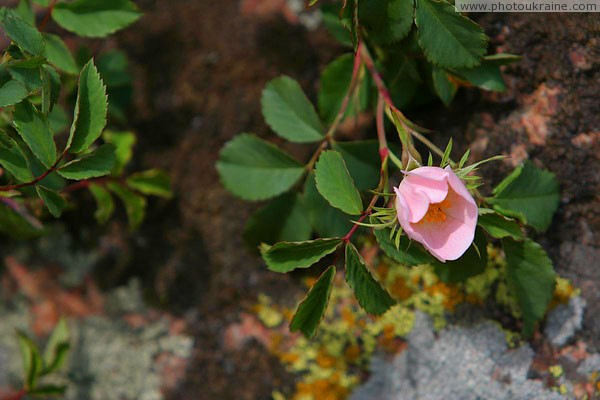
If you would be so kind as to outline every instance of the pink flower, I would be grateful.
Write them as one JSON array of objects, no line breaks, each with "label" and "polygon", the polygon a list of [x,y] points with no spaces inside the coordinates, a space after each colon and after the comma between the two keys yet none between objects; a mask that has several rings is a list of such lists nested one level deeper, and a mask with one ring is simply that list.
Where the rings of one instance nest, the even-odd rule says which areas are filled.
[{"label": "pink flower", "polygon": [[394,189],[397,195],[396,200],[396,206],[399,223],[408,237],[420,243],[434,256],[442,262],[449,260],[455,260],[462,256],[469,247],[473,241],[478,215],[478,208],[473,198],[463,183],[448,166],[444,169],[437,167],[420,167],[408,172],[398,187]]}]

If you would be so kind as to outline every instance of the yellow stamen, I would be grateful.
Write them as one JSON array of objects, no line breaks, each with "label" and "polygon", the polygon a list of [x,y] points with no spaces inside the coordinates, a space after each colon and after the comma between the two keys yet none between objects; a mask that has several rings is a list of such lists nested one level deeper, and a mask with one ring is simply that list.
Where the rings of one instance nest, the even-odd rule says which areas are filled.
[{"label": "yellow stamen", "polygon": [[433,203],[429,205],[426,215],[417,223],[419,224],[423,223],[427,223],[444,222],[446,219],[446,215],[445,210],[450,207],[450,201],[446,198],[441,202],[437,203]]}]

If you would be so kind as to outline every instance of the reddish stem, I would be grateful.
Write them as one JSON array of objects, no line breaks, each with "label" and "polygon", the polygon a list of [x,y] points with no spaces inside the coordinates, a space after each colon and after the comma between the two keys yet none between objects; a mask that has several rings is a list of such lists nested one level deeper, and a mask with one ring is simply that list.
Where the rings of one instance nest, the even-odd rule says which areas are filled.
[{"label": "reddish stem", "polygon": [[39,29],[41,31],[43,30],[49,21],[53,10],[57,2],[57,0],[51,0],[53,1],[49,4],[48,9],[42,21],[40,22]]},{"label": "reddish stem", "polygon": [[32,181],[14,185],[1,186],[0,191],[7,191],[19,189],[25,187],[34,185],[39,182],[45,178],[51,173],[57,170],[58,165],[67,152],[66,148],[62,154],[58,157],[52,166],[46,171],[42,174],[32,180]]}]

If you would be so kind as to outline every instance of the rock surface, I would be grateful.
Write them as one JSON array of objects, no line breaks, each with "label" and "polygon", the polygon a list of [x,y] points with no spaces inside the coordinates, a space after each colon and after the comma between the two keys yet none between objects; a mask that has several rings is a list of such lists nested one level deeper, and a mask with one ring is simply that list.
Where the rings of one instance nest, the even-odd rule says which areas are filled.
[{"label": "rock surface", "polygon": [[527,375],[534,356],[533,351],[527,344],[515,349],[509,349],[506,344],[504,332],[494,323],[482,320],[470,326],[453,325],[435,335],[430,317],[418,312],[413,331],[409,336],[407,349],[389,361],[376,356],[372,362],[372,375],[368,381],[354,392],[350,400],[393,400],[416,399],[429,400],[522,399],[535,399],[558,400],[566,397],[545,388],[540,381],[528,379]]}]

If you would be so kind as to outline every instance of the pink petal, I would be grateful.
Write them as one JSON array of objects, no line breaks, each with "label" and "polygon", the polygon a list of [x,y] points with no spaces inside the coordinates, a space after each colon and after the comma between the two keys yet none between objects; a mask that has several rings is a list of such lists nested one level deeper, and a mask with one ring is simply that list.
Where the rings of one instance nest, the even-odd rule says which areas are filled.
[{"label": "pink petal", "polygon": [[475,227],[458,220],[451,217],[442,223],[435,223],[423,224],[416,229],[419,234],[421,240],[415,239],[424,245],[429,252],[438,259],[443,262],[450,260],[455,260],[459,258],[467,251],[474,239]]}]

